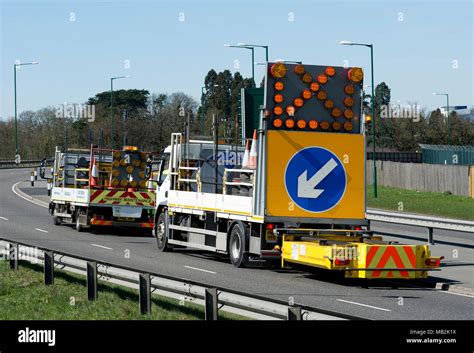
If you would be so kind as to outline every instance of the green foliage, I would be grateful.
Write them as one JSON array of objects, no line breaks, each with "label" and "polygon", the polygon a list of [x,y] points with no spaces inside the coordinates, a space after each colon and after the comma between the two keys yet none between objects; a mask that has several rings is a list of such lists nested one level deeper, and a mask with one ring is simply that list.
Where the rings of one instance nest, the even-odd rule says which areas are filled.
[{"label": "green foliage", "polygon": [[[111,284],[99,283],[99,289],[98,300],[94,302],[88,301],[85,281],[84,277],[55,270],[55,285],[47,286],[43,285],[42,267],[22,262],[19,271],[9,270],[7,261],[0,261],[0,320],[204,320],[204,307],[186,302],[180,303],[176,300],[154,295],[152,299],[152,313],[148,315],[140,315],[137,290]],[[220,318],[224,320],[231,320],[245,319],[241,316],[225,313],[219,313]]]}]

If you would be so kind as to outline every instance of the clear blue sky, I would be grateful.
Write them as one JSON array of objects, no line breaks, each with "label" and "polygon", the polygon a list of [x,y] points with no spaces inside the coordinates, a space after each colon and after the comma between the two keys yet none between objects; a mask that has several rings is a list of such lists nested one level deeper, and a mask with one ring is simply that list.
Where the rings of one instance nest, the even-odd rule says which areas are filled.
[{"label": "clear blue sky", "polygon": [[[38,60],[40,65],[23,67],[18,72],[18,106],[20,111],[67,103],[80,103],[99,92],[109,89],[110,77],[130,74],[131,78],[114,82],[116,89],[147,89],[152,93],[185,91],[199,101],[204,76],[210,68],[235,71],[234,60],[240,60],[240,71],[248,78],[251,74],[250,50],[224,48],[223,44],[243,42],[270,45],[270,59],[301,60],[305,63],[341,65],[348,59],[350,66],[363,66],[366,72],[366,84],[370,84],[369,48],[340,46],[338,40],[346,40],[373,43],[375,47],[375,83],[385,81],[392,90],[392,101],[415,102],[431,109],[445,104],[443,98],[431,95],[433,91],[449,92],[452,105],[473,104],[473,1],[266,1],[262,0],[214,1],[58,1],[1,0],[1,27],[0,118],[13,117],[13,63],[17,60],[25,62]],[[264,50],[256,49],[256,61],[264,61]],[[256,66],[257,85],[263,75],[263,67]],[[124,68],[127,59],[131,68]],[[184,14],[184,21],[180,21],[180,13]],[[70,21],[71,12],[76,21]],[[292,12],[295,20],[290,21]]]}]

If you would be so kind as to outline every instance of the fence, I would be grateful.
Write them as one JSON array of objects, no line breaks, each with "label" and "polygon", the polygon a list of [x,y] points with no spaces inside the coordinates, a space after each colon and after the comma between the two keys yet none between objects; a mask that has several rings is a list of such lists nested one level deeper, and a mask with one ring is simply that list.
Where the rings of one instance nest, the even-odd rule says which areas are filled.
[{"label": "fence", "polygon": [[[20,164],[16,164],[14,160],[3,160],[5,161],[0,161],[0,169],[24,168],[30,168],[39,167],[41,164],[42,160],[22,160]],[[50,158],[45,160],[46,166],[51,166],[54,160],[54,159]]]},{"label": "fence", "polygon": [[[385,161],[401,162],[408,163],[422,163],[422,154],[415,152],[375,152],[375,159]],[[367,152],[367,160],[373,160],[373,152]]]},{"label": "fence", "polygon": [[[435,192],[443,193],[450,192],[455,195],[473,197],[473,191],[471,187],[474,168],[467,166],[441,165],[432,164],[402,163],[386,161],[376,161],[377,171],[377,183],[380,185],[412,190]],[[366,166],[366,170],[367,184],[373,184],[373,170],[372,161],[367,161]]]},{"label": "fence", "polygon": [[408,225],[427,228],[427,239],[429,244],[436,244],[433,235],[433,230],[438,229],[449,230],[459,232],[465,232],[474,234],[474,222],[454,219],[450,219],[431,216],[425,216],[421,215],[397,212],[372,209],[367,209],[367,218],[369,222],[369,228],[370,226],[370,221],[374,221],[404,225]]},{"label": "fence", "polygon": [[[156,290],[162,292],[177,294],[202,300],[205,306],[205,320],[218,320],[218,310],[225,306],[278,319],[297,320],[368,320],[364,318],[298,304],[290,305],[286,302],[253,294],[215,286],[177,277],[145,271],[137,268],[120,265],[43,248],[40,249],[31,245],[6,239],[0,237],[0,242],[8,245],[6,251],[0,251],[0,258],[1,254],[8,259],[12,270],[18,269],[20,256],[23,255],[23,259],[37,264],[43,262],[44,270],[44,285],[54,285],[54,267],[59,267],[64,270],[85,272],[87,279],[87,289],[88,299],[93,301],[98,299],[98,279],[116,280],[137,285],[139,290],[139,306],[141,314],[147,314],[151,312],[151,293]],[[36,251],[27,251],[32,248]]]}]

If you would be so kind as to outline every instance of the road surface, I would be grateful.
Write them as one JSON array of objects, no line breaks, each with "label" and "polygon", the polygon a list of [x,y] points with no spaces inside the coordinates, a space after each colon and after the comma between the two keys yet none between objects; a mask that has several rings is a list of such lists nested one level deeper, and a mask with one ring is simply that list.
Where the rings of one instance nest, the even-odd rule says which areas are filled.
[{"label": "road surface", "polygon": [[[232,266],[226,257],[198,251],[185,249],[169,253],[162,253],[157,250],[155,239],[133,230],[113,230],[107,229],[78,232],[69,226],[55,226],[46,208],[22,199],[12,191],[12,186],[20,181],[29,181],[29,169],[0,170],[0,237],[21,241],[37,246],[118,264],[136,267],[148,271],[186,278],[205,283],[283,300],[293,298],[294,302],[370,319],[391,320],[450,320],[473,319],[474,296],[439,290],[430,285],[428,280],[426,285],[408,282],[403,287],[391,288],[392,282],[372,283],[365,289],[363,281],[349,281],[326,276],[316,273],[263,268],[237,269]],[[433,281],[459,282],[465,285],[472,283],[474,261],[472,257],[474,244],[468,235],[445,232],[439,235],[435,233],[435,239],[453,239],[455,245],[443,244],[435,246],[435,254],[439,249],[447,251],[457,248],[462,258],[447,257],[447,262],[455,265],[452,273],[445,271],[437,272]],[[44,199],[45,189],[39,187],[29,188],[27,183],[22,183],[23,191],[35,197]],[[373,223],[374,229],[392,233],[406,230],[396,226]],[[416,230],[413,234],[423,237],[424,230]]]}]

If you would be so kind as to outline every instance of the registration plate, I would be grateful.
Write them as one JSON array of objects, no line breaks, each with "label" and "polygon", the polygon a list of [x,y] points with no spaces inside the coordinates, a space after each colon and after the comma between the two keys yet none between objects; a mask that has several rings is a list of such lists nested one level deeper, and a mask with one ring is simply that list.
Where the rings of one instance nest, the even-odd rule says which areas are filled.
[{"label": "registration plate", "polygon": [[273,232],[272,230],[266,230],[265,238],[266,242],[271,243],[276,243],[278,238]]},{"label": "registration plate", "polygon": [[118,220],[121,221],[134,221],[135,219],[136,218],[128,217],[118,217]]}]

